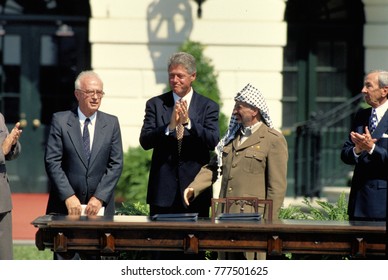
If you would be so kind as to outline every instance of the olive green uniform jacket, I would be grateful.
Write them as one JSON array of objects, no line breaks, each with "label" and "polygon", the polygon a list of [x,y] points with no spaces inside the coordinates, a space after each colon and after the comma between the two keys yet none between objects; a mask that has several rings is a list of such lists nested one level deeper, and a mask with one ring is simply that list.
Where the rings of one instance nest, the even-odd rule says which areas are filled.
[{"label": "olive green uniform jacket", "polygon": [[[239,146],[240,135],[237,135],[234,140],[224,146],[222,158],[222,175],[220,192],[219,197],[257,197],[260,199],[269,199],[273,201],[273,218],[277,219],[281,207],[283,203],[286,192],[287,184],[287,173],[288,151],[287,143],[284,137],[279,131],[270,128],[263,123],[258,130],[251,135]],[[210,161],[208,165],[204,166],[189,186],[194,189],[194,198],[208,187],[212,185],[217,177],[217,158],[215,157]],[[240,208],[236,207],[230,212],[238,212]],[[264,206],[259,210],[260,214],[265,212]]]}]

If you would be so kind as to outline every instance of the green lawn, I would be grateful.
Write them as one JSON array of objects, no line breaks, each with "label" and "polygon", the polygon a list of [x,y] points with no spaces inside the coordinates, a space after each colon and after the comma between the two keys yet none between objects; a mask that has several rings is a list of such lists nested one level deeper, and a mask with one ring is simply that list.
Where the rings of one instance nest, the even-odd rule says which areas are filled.
[{"label": "green lawn", "polygon": [[13,248],[14,250],[14,260],[52,260],[53,258],[53,254],[51,250],[47,249],[43,251],[39,251],[35,245],[34,244],[28,245],[24,245],[14,244]]}]

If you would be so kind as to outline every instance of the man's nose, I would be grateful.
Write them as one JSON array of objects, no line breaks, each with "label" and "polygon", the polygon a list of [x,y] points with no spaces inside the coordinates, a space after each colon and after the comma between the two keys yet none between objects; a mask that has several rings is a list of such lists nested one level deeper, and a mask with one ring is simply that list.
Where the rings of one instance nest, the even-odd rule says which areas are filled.
[{"label": "man's nose", "polygon": [[175,75],[171,77],[171,79],[174,83],[175,82],[178,80],[178,76],[176,75]]}]

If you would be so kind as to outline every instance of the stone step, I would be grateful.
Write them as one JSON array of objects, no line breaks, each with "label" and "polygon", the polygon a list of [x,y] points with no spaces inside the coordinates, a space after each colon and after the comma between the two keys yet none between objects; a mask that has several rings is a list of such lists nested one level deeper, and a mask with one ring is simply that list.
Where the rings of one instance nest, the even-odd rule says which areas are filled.
[{"label": "stone step", "polygon": [[346,200],[348,201],[349,198],[350,188],[349,186],[342,186],[344,187],[338,186],[324,186],[322,190],[322,197],[324,197],[326,198],[328,202],[333,203],[337,202],[341,194],[344,193],[345,195]]}]

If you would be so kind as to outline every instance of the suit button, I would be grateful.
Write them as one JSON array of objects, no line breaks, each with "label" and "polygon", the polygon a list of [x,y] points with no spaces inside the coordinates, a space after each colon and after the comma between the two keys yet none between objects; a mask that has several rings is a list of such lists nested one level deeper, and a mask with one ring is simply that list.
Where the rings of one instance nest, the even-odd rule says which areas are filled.
[{"label": "suit button", "polygon": [[234,155],[238,156],[239,154],[239,152],[235,152],[237,153]]},{"label": "suit button", "polygon": [[230,180],[234,179],[233,178],[233,176],[231,176],[227,179]]},{"label": "suit button", "polygon": [[232,164],[232,168],[234,168],[238,165],[235,163],[234,163]]},{"label": "suit button", "polygon": [[229,187],[228,190],[230,192],[234,189],[231,187]]}]

